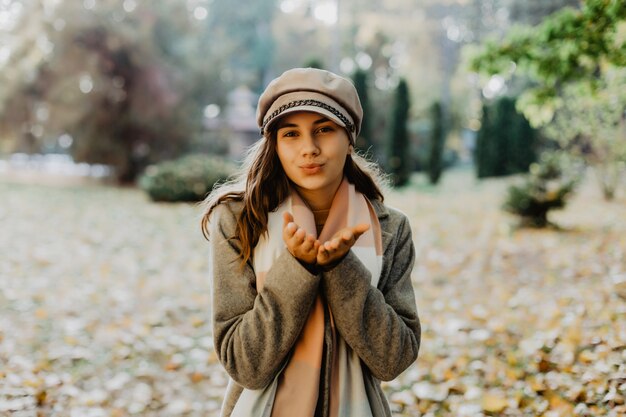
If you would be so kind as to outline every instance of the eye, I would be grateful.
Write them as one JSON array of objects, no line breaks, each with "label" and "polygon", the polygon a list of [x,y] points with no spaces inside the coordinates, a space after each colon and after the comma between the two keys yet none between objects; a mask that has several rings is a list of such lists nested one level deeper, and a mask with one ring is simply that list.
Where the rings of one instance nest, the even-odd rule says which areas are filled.
[{"label": "eye", "polygon": [[318,128],[317,133],[324,133],[333,132],[335,129],[330,125],[325,125]]},{"label": "eye", "polygon": [[293,130],[289,130],[281,132],[280,137],[289,138],[295,137],[297,136],[297,132]]}]

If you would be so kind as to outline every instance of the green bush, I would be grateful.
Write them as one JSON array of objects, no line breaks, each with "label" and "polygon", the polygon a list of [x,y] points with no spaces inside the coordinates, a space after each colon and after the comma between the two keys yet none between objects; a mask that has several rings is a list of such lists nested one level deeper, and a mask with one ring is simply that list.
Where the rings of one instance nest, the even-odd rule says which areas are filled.
[{"label": "green bush", "polygon": [[575,161],[571,160],[569,156],[561,152],[551,152],[542,154],[539,162],[531,164],[529,173],[525,178],[524,182],[518,185],[513,185],[508,188],[508,193],[503,206],[504,210],[520,216],[522,226],[539,227],[545,227],[551,224],[547,217],[549,211],[554,209],[563,208],[581,178],[580,172]]},{"label": "green bush", "polygon": [[225,159],[214,156],[197,154],[199,155],[188,155],[176,160],[167,161],[154,165],[148,166],[140,178],[139,183],[140,188],[147,192],[153,201],[201,201],[217,182],[223,181],[235,172],[236,166]]}]

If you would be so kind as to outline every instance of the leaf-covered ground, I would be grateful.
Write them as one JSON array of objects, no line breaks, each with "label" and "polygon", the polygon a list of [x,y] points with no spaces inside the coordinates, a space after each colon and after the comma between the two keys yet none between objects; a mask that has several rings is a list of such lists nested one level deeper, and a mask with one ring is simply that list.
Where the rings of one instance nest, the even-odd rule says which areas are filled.
[{"label": "leaf-covered ground", "polygon": [[[226,379],[212,349],[207,253],[208,247],[199,230],[200,209],[192,204],[153,204],[139,190],[97,186],[54,187],[19,184],[0,177],[0,416],[217,416]],[[410,216],[418,258],[413,277],[423,332],[419,361],[393,382],[383,383],[397,416],[626,416],[626,198],[604,203],[590,178],[565,210],[551,217],[563,230],[514,230],[514,218],[498,210],[508,179],[476,182],[467,171],[445,175],[443,186],[436,190],[422,185],[391,193],[387,201]]]}]

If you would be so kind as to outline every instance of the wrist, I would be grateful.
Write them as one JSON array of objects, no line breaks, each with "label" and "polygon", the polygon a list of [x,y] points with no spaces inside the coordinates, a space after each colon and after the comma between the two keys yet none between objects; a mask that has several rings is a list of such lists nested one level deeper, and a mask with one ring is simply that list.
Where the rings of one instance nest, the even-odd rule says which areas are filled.
[{"label": "wrist", "polygon": [[318,267],[321,271],[322,272],[328,272],[330,271],[339,265],[347,255],[347,253],[336,259],[332,260],[327,263],[321,264],[318,263]]},{"label": "wrist", "polygon": [[318,264],[314,263],[310,263],[302,260],[298,258],[295,259],[312,275],[317,275],[321,272],[320,267]]}]

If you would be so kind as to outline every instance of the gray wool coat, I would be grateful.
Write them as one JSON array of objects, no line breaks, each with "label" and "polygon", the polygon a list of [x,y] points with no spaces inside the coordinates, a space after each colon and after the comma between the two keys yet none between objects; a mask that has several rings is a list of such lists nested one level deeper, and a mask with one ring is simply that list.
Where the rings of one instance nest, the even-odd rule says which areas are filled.
[{"label": "gray wool coat", "polygon": [[[421,331],[411,279],[411,274],[415,257],[410,227],[405,215],[377,201],[372,201],[382,228],[383,262],[381,275],[377,289],[370,284],[370,274],[354,253],[349,252],[341,262],[329,271],[314,275],[301,265],[287,250],[276,260],[267,275],[263,290],[257,293],[256,278],[250,261],[242,269],[239,255],[240,243],[234,236],[238,217],[243,206],[241,202],[225,202],[216,207],[211,215],[210,226],[212,278],[212,315],[215,349],[219,360],[231,378],[222,407],[222,416],[229,417],[243,389],[261,389],[268,385],[282,368],[305,323],[318,291],[322,292],[333,313],[336,328],[345,341],[360,357],[369,402],[374,416],[392,416],[389,406],[380,385],[381,380],[387,381],[395,378],[416,360],[420,344]],[[332,349],[329,319],[327,311],[324,356],[318,410],[319,415],[328,416]]]}]

